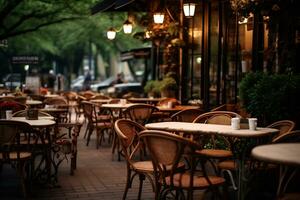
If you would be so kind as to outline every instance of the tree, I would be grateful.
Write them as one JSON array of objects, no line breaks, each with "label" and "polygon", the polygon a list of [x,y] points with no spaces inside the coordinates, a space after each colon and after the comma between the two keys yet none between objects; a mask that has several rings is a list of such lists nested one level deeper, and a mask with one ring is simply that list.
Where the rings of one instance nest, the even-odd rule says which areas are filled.
[{"label": "tree", "polygon": [[95,1],[93,0],[82,0],[78,1],[64,0],[10,0],[8,1],[4,0],[0,0],[0,27],[2,27],[0,30],[0,40],[1,40],[16,36],[26,33],[33,32],[53,24],[57,24],[65,21],[83,18],[89,16],[89,9],[90,5]]}]

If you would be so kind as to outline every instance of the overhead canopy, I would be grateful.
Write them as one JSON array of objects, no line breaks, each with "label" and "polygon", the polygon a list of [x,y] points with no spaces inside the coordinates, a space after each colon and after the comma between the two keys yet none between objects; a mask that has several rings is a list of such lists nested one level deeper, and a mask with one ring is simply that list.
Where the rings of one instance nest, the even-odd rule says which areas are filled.
[{"label": "overhead canopy", "polygon": [[145,0],[103,0],[91,8],[91,13],[94,14],[99,13],[97,12],[112,11],[131,11],[144,12],[149,10],[149,8],[151,1]]}]

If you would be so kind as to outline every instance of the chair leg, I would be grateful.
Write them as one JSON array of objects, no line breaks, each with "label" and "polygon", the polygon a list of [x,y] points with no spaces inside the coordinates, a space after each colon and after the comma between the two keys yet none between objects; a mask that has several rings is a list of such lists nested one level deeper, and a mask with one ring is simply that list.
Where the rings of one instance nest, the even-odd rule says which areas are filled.
[{"label": "chair leg", "polygon": [[87,137],[87,141],[86,146],[90,145],[89,144],[90,138],[93,131],[93,128],[89,127],[89,129]]},{"label": "chair leg", "polygon": [[123,200],[127,199],[126,198],[129,187],[131,187],[131,171],[128,167],[127,171],[127,175],[125,189],[123,195]]},{"label": "chair leg", "polygon": [[139,179],[140,181],[139,186],[138,199],[141,199],[142,188],[143,186],[143,182],[145,179],[145,175],[141,174],[139,174]]}]

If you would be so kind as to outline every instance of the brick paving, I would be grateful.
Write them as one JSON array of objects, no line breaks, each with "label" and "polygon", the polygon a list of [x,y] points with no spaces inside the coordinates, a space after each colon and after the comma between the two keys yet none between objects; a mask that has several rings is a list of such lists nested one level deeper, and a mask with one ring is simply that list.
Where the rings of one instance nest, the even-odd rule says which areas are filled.
[{"label": "brick paving", "polygon": [[[124,159],[118,162],[116,157],[112,162],[111,146],[105,142],[96,150],[95,137],[92,137],[89,146],[86,146],[86,141],[83,137],[85,127],[82,127],[80,135],[78,139],[78,152],[77,169],[72,177],[69,173],[70,162],[64,161],[59,168],[58,177],[58,181],[59,187],[51,188],[47,188],[36,185],[33,186],[32,193],[30,199],[41,199],[46,200],[51,199],[60,200],[77,199],[94,200],[98,199],[105,200],[117,200],[122,199],[122,197],[126,181],[126,163]],[[18,180],[15,176],[14,171],[7,167],[4,167],[0,176],[0,200],[23,199]],[[154,199],[154,194],[150,182],[144,180],[142,199]],[[137,199],[138,189],[138,176],[133,184],[132,190],[130,188],[126,199]]]}]

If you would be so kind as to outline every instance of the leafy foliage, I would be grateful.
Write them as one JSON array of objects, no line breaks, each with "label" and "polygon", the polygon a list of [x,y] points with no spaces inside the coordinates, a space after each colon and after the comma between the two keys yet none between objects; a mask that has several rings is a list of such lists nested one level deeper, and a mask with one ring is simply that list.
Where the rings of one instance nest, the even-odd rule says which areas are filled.
[{"label": "leafy foliage", "polygon": [[298,94],[300,90],[300,76],[298,75],[278,74],[270,75],[259,72],[255,73],[250,73],[242,80],[240,84],[240,88],[239,92],[242,103],[247,112],[253,116],[258,118],[262,125],[266,125],[278,120],[287,119],[295,119],[296,116],[300,109],[299,98]]}]

